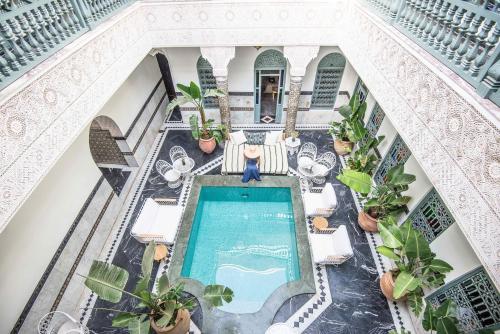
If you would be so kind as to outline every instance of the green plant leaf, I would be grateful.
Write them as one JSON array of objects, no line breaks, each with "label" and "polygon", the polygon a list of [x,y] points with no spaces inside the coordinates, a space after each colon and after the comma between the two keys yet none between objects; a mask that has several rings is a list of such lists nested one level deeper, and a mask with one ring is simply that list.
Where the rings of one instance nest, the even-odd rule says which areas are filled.
[{"label": "green plant leaf", "polygon": [[378,223],[378,226],[381,238],[382,238],[384,246],[386,246],[391,249],[403,247],[402,238],[401,232],[397,226],[392,224],[387,225],[387,226],[381,223]]},{"label": "green plant leaf", "polygon": [[421,294],[421,289],[414,289],[416,290],[420,290],[418,293],[413,292],[408,295],[408,303],[413,312],[416,316],[419,316],[422,310],[423,304],[423,299]]},{"label": "green plant leaf", "polygon": [[454,316],[456,312],[456,305],[452,300],[448,299],[447,299],[436,309],[435,313],[437,317],[445,317]]},{"label": "green plant leaf", "polygon": [[139,279],[136,285],[134,290],[134,294],[139,295],[142,291],[147,290],[149,285],[150,277],[143,277]]},{"label": "green plant leaf", "polygon": [[455,323],[452,318],[447,317],[443,317],[445,318],[438,318],[436,321],[436,328],[437,334],[459,334],[458,329]]},{"label": "green plant leaf", "polygon": [[453,267],[446,262],[442,260],[438,259],[433,259],[430,264],[429,267],[430,270],[440,273],[447,273],[454,269],[453,268]]},{"label": "green plant leaf", "polygon": [[189,89],[190,95],[194,100],[197,100],[201,98],[201,92],[199,87],[192,81],[191,80]]},{"label": "green plant leaf", "polygon": [[178,97],[172,100],[167,106],[166,111],[167,113],[174,109],[175,107],[183,105],[187,103],[192,102],[192,99],[182,96],[183,97]]},{"label": "green plant leaf", "polygon": [[179,83],[176,85],[178,89],[183,95],[183,96],[187,96],[192,97],[191,93],[190,92],[190,87]]},{"label": "green plant leaf", "polygon": [[200,139],[199,138],[199,130],[198,119],[197,115],[194,115],[194,114],[190,116],[189,121],[192,134],[192,137],[196,140]]},{"label": "green plant leaf", "polygon": [[227,95],[224,92],[218,89],[208,89],[204,92],[203,97],[221,97]]},{"label": "green plant leaf", "polygon": [[412,228],[410,231],[404,244],[404,250],[408,258],[413,259],[419,259],[424,260],[430,258],[432,255],[429,245],[426,239],[422,236],[420,232],[417,231]]},{"label": "green plant leaf", "polygon": [[368,194],[371,189],[372,180],[369,174],[356,171],[348,169],[344,169],[341,174],[337,175],[337,179],[350,188],[359,193],[364,194]]},{"label": "green plant leaf", "polygon": [[406,272],[400,272],[397,277],[395,284],[393,293],[393,297],[396,299],[400,298],[408,292],[410,292],[414,290],[421,285],[421,280]]},{"label": "green plant leaf", "polygon": [[128,327],[129,334],[148,334],[150,329],[150,324],[148,320],[138,318],[134,318],[136,319],[133,319],[129,322]]},{"label": "green plant leaf", "polygon": [[161,276],[158,282],[158,294],[160,295],[165,294],[170,290],[170,286],[168,278],[169,277],[165,274]]},{"label": "green plant leaf", "polygon": [[361,140],[365,135],[367,132],[360,120],[355,120],[349,123],[352,130],[352,134],[350,138],[351,142],[357,142]]},{"label": "green plant leaf", "polygon": [[144,252],[141,264],[142,277],[150,277],[152,272],[154,257],[155,249],[155,245],[154,241],[151,241],[147,246]]},{"label": "green plant leaf", "polygon": [[162,306],[161,311],[161,315],[160,319],[156,321],[156,324],[160,327],[165,327],[168,325],[172,318],[174,314],[176,306],[176,302],[172,300],[166,300]]},{"label": "green plant leaf", "polygon": [[391,180],[398,176],[403,174],[404,172],[404,164],[399,164],[391,168],[387,171],[387,180]]},{"label": "green plant leaf", "polygon": [[394,177],[390,179],[390,183],[396,186],[399,186],[408,185],[412,183],[416,180],[416,176],[411,174],[403,174]]},{"label": "green plant leaf", "polygon": [[100,261],[94,260],[89,271],[89,273],[85,280],[84,284],[91,290],[97,294],[102,299],[114,303],[119,302],[122,296],[122,292],[127,282],[129,275],[127,271],[115,265]]},{"label": "green plant leaf", "polygon": [[425,308],[423,316],[422,323],[423,328],[427,331],[430,331],[435,329],[435,324],[434,326],[435,320],[434,315],[434,311],[430,303],[427,303],[427,304]]},{"label": "green plant leaf", "polygon": [[[349,119],[351,115],[352,111],[351,107],[347,105],[342,105],[344,106],[339,107],[339,112],[345,119]],[[338,125],[340,125],[340,123],[336,122],[334,122]]]},{"label": "green plant leaf", "polygon": [[232,290],[222,285],[206,285],[203,296],[207,302],[213,306],[222,306],[224,301],[228,303],[232,301],[234,294]]},{"label": "green plant leaf", "polygon": [[385,256],[390,259],[397,261],[400,260],[400,256],[396,254],[395,254],[393,250],[385,246],[379,246],[375,249],[382,255]]},{"label": "green plant leaf", "polygon": [[128,327],[129,322],[133,319],[137,319],[139,318],[137,314],[125,312],[119,314],[113,318],[112,322],[112,326],[121,328]]}]

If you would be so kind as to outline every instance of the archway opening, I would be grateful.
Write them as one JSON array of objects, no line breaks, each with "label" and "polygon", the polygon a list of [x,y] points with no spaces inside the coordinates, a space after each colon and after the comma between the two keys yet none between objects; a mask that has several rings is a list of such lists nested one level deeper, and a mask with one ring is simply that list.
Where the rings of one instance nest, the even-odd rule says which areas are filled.
[{"label": "archway opening", "polygon": [[123,188],[131,173],[132,169],[138,166],[132,151],[126,141],[119,127],[110,117],[104,116],[97,116],[91,123],[89,134],[89,145],[92,158],[115,193],[119,196]]},{"label": "archway opening", "polygon": [[339,53],[330,53],[322,58],[318,64],[311,103],[311,109],[334,109],[335,103],[338,93],[344,70],[346,63],[345,57]]},{"label": "archway opening", "polygon": [[261,53],[256,59],[254,64],[255,74],[254,90],[255,106],[255,111],[254,118],[256,123],[280,123],[282,116],[284,93],[284,88],[286,68],[286,60],[281,52],[272,48]]}]

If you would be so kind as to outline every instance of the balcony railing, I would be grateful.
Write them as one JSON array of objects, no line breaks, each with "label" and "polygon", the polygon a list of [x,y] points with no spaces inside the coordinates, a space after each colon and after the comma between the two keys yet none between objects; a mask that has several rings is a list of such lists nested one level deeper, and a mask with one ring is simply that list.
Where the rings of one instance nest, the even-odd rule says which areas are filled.
[{"label": "balcony railing", "polygon": [[94,27],[98,23],[119,9],[135,0],[0,0],[0,89],[2,89],[13,81],[63,47]]},{"label": "balcony railing", "polygon": [[499,46],[500,26],[500,0],[495,0],[363,0],[373,7],[382,18],[431,54],[473,86],[481,97],[488,98],[500,107],[500,50]]}]

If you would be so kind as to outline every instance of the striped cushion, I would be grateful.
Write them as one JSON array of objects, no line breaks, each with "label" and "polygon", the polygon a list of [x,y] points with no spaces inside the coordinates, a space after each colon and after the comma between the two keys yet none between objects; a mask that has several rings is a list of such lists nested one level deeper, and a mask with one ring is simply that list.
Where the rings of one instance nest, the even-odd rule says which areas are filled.
[{"label": "striped cushion", "polygon": [[[281,142],[276,145],[258,145],[261,152],[260,157],[260,172],[263,174],[287,174],[288,170],[288,163],[286,147],[284,142]],[[235,145],[229,141],[226,141],[222,166],[222,174],[242,174],[246,166],[246,160],[244,157],[244,151],[248,144]]]}]

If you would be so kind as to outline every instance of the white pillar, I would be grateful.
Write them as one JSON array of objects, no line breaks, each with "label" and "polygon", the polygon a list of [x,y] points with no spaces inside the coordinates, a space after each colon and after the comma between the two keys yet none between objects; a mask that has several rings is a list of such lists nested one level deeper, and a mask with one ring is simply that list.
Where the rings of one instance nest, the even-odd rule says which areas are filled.
[{"label": "white pillar", "polygon": [[288,101],[285,129],[285,136],[287,137],[291,136],[292,132],[295,131],[295,127],[298,109],[300,96],[302,81],[305,74],[307,66],[311,60],[317,57],[319,50],[319,46],[284,46],[284,55],[290,63],[290,74],[291,78],[290,85],[290,91]]},{"label": "white pillar", "polygon": [[228,83],[227,79],[228,71],[227,67],[231,59],[233,59],[235,55],[235,47],[200,47],[201,51],[202,57],[206,59],[212,66],[214,78],[216,78],[217,88],[225,93],[223,97],[218,97],[221,119],[221,123],[225,125],[228,131],[230,131],[231,127],[230,119],[231,120],[229,103],[228,88]]}]

